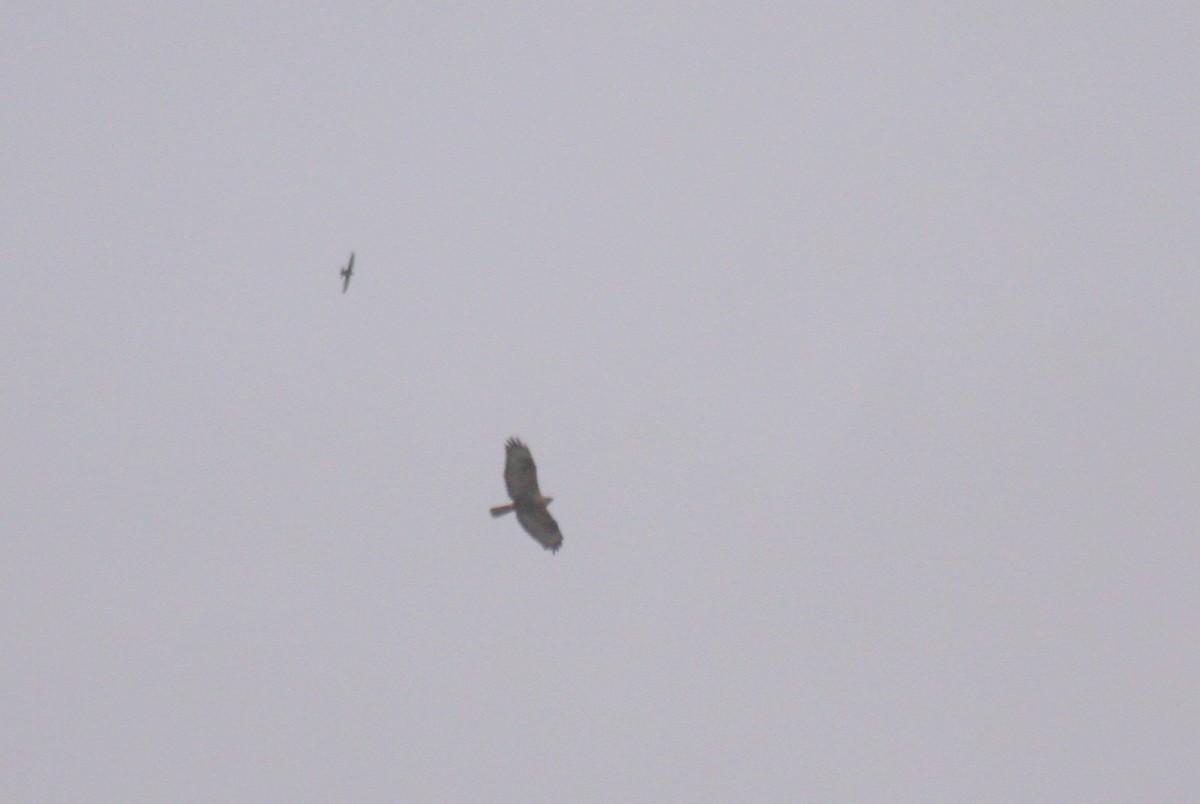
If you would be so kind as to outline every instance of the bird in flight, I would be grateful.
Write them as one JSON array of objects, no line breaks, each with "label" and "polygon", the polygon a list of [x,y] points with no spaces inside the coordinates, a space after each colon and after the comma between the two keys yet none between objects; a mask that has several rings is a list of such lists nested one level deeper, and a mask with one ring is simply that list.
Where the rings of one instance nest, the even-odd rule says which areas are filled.
[{"label": "bird in flight", "polygon": [[351,253],[348,265],[340,270],[340,275],[343,280],[343,294],[346,292],[352,275],[355,256],[354,252]]},{"label": "bird in flight", "polygon": [[535,465],[529,448],[514,436],[507,441],[504,477],[506,488],[512,503],[491,508],[490,513],[495,518],[514,511],[521,526],[546,549],[555,552],[561,547],[563,539],[559,526],[547,510],[553,498],[544,496],[539,491]]}]

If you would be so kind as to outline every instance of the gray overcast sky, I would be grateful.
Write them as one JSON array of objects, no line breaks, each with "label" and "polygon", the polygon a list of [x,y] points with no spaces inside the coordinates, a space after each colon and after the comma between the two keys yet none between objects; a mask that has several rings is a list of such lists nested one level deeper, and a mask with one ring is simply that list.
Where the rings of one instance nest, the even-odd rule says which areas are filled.
[{"label": "gray overcast sky", "polygon": [[[3,390],[0,798],[10,801],[769,800],[1182,800],[1200,789],[1200,547],[1200,372],[1200,11],[1193,3],[931,4],[685,4],[430,4],[392,13],[277,2],[248,9],[122,4],[14,4],[0,15]],[[503,502],[503,441],[515,433],[530,443],[566,542],[553,556],[487,507]],[[358,272],[344,297],[337,271],[354,248]]]}]

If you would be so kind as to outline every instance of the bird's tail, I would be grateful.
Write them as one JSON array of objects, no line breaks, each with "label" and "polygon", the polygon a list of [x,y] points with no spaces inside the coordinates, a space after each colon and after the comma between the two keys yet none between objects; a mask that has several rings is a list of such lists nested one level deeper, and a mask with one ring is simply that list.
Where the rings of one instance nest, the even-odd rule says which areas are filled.
[{"label": "bird's tail", "polygon": [[511,512],[515,509],[515,505],[511,504],[491,508],[490,513],[492,517],[499,517]]}]

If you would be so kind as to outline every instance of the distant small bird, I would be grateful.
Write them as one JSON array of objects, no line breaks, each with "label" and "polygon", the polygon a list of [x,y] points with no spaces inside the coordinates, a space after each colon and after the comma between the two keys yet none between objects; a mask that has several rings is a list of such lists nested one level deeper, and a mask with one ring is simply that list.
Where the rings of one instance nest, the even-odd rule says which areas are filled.
[{"label": "distant small bird", "polygon": [[346,292],[352,275],[355,256],[354,252],[352,252],[348,265],[340,270],[340,275],[343,279],[343,294]]},{"label": "distant small bird", "polygon": [[563,539],[559,526],[547,510],[553,498],[541,495],[538,485],[535,463],[527,446],[514,436],[506,442],[506,459],[504,478],[508,494],[512,500],[512,504],[494,507],[489,510],[494,518],[514,511],[521,526],[546,549],[555,552],[561,547]]}]

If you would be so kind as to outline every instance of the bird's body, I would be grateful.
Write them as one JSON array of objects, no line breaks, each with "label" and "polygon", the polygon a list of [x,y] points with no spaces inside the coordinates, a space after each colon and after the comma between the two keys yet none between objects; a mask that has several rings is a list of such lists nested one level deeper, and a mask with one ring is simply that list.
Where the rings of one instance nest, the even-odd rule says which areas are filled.
[{"label": "bird's body", "polygon": [[354,252],[352,252],[347,266],[341,269],[340,274],[343,280],[343,294],[346,292],[352,275],[355,256]]},{"label": "bird's body", "polygon": [[514,511],[521,526],[546,549],[555,552],[561,547],[563,539],[560,529],[547,509],[553,498],[541,494],[538,486],[535,463],[527,446],[514,436],[506,444],[506,458],[504,476],[507,492],[513,503],[492,508],[490,512],[494,518]]}]

